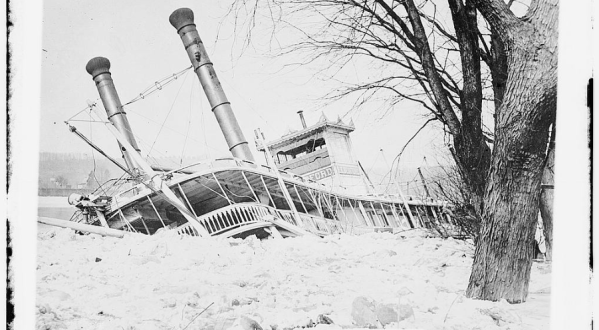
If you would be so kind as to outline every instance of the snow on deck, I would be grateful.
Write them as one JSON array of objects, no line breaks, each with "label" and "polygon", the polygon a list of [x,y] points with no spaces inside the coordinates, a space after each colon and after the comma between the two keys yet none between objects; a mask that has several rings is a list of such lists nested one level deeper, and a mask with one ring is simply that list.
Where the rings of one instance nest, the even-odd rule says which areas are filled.
[{"label": "snow on deck", "polygon": [[[471,242],[450,239],[430,238],[420,229],[393,235],[388,233],[370,234],[359,236],[337,235],[324,238],[304,237],[260,241],[252,237],[244,240],[177,236],[172,232],[150,236],[128,236],[122,239],[75,235],[70,229],[52,229],[38,235],[37,314],[38,329],[250,329],[252,319],[264,329],[287,329],[310,326],[325,314],[335,325],[318,324],[316,329],[333,329],[366,327],[358,320],[368,318],[370,311],[361,310],[360,303],[389,307],[399,313],[387,312],[387,321],[379,313],[376,326],[388,328],[421,329],[547,329],[549,325],[550,264],[533,263],[529,299],[525,304],[511,305],[506,302],[492,302],[472,300],[464,297],[472,261],[473,247]],[[213,303],[204,313],[199,313]]]}]

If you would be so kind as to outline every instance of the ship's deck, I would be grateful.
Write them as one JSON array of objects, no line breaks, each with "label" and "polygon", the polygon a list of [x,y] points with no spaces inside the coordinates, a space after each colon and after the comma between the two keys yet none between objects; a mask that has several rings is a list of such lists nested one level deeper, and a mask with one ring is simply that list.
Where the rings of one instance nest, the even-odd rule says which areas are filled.
[{"label": "ship's deck", "polygon": [[[431,227],[452,222],[444,211],[445,203],[441,201],[408,200],[399,195],[353,195],[341,190],[334,191],[321,184],[284,171],[279,171],[284,183],[284,189],[279,183],[276,170],[266,166],[232,158],[225,158],[207,162],[200,162],[177,169],[159,172],[164,181],[211,235],[219,235],[251,224],[255,227],[268,215],[304,230],[320,235],[349,231],[356,232],[387,228],[406,229],[418,227]],[[152,234],[163,227],[178,228],[181,233],[198,234],[189,228],[189,222],[166,198],[147,183],[142,183],[131,187],[111,196],[111,202],[105,215],[110,227]]]}]

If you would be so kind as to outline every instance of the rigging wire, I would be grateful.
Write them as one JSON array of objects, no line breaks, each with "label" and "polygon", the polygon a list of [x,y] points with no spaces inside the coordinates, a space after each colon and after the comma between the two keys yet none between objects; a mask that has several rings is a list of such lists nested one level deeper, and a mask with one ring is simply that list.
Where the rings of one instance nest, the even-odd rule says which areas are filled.
[{"label": "rigging wire", "polygon": [[[178,163],[170,158],[169,161],[177,165],[181,165],[183,161],[185,148],[187,141],[191,141],[199,144],[203,143],[201,141],[194,138],[189,134],[191,126],[191,114],[193,109],[192,105],[190,101],[189,108],[190,114],[187,132],[186,134],[181,133],[181,131],[170,127],[166,125],[166,121],[168,117],[161,123],[133,110],[130,111],[130,112],[158,125],[160,125],[160,130],[166,129],[170,131],[179,135],[184,136],[185,141],[180,162]],[[204,144],[209,155],[211,148],[216,150],[215,148],[211,147],[207,144],[206,131],[205,129],[201,129],[204,135]],[[157,142],[158,136],[157,137],[153,144],[146,143],[146,145],[150,147],[150,151],[148,152],[147,157],[152,157],[149,153],[153,151],[156,153],[156,150],[153,150],[153,145]],[[194,87],[196,82],[195,78],[192,82],[190,93],[190,100],[191,100],[193,95]],[[182,83],[177,94],[177,98],[184,84],[184,83]],[[203,125],[204,112],[200,111],[201,116]],[[158,152],[162,157],[169,158],[162,153]],[[181,71],[180,75],[188,72]],[[154,159],[155,163],[158,164],[158,160]],[[188,79],[186,74],[184,82]],[[173,107],[171,105],[171,110],[169,110],[169,115]],[[161,85],[164,86],[165,84]]]},{"label": "rigging wire", "polygon": [[[211,158],[212,158],[209,145],[208,145],[205,126],[206,126],[204,114],[204,111],[200,111],[201,119],[200,117],[201,122],[201,126],[202,130],[205,149],[208,153],[208,157]],[[203,102],[201,98],[200,99],[200,109],[204,108],[203,107]],[[190,106],[191,108],[191,103]]]},{"label": "rigging wire", "polygon": [[[368,173],[372,173],[372,171],[378,160],[379,154],[380,153],[376,153],[376,156],[371,166],[368,170]],[[381,151],[382,153],[382,148]]]},{"label": "rigging wire", "polygon": [[159,90],[162,90],[162,88],[175,80],[180,76],[188,72],[193,66],[190,66],[182,70],[157,81],[152,85],[151,85],[139,94],[139,95],[123,105],[124,106],[131,104],[145,98],[146,97]]},{"label": "rigging wire", "polygon": [[[138,144],[145,148],[147,148],[151,145],[144,139],[138,135],[134,134],[132,131],[128,130],[129,133],[134,136],[135,139]],[[146,161],[150,162],[155,165],[160,165],[160,162],[153,156],[148,153],[145,157],[141,157],[146,159]],[[154,153],[156,153],[160,156],[176,165],[177,165],[177,163],[171,159],[165,154],[159,151],[154,150]],[[109,122],[104,122],[104,124],[112,124]]]},{"label": "rigging wire", "polygon": [[236,94],[246,103],[247,107],[248,108],[259,117],[272,129],[274,128],[267,119],[266,119],[256,110],[255,110],[247,99],[233,87],[233,85],[228,82],[227,79],[226,79],[222,77],[218,77],[227,85],[227,89],[231,90]]},{"label": "rigging wire", "polygon": [[[102,188],[102,185],[97,178],[96,173],[96,166],[95,153],[92,147],[92,155],[93,165],[92,174],[95,181],[98,184],[99,188]],[[90,130],[90,141],[94,142],[93,141],[93,133],[91,117],[91,107],[89,106],[87,107],[90,108],[89,116],[90,118],[90,124],[89,122]],[[106,190],[102,189],[103,194],[106,195]],[[86,183],[87,185],[87,181],[86,179]]]},{"label": "rigging wire", "polygon": [[[173,109],[179,94],[187,77],[187,75],[185,75],[185,76],[182,83],[179,88],[175,97],[167,114],[163,122],[162,123],[160,128],[153,143],[152,144],[150,149],[148,152],[149,155],[151,153],[157,140],[160,135],[165,124]],[[186,73],[190,71],[185,70]]]},{"label": "rigging wire", "polygon": [[66,123],[77,122],[94,123],[101,123],[105,124],[106,122],[107,121],[90,120],[76,120],[70,119],[65,121]]},{"label": "rigging wire", "polygon": [[[138,96],[123,104],[123,107],[141,100],[154,93],[163,89],[163,87],[178,79],[180,76],[185,75],[185,77],[170,108],[166,118],[160,125],[160,129],[154,141],[151,145],[132,132],[130,132],[140,143],[150,147],[149,151],[146,156],[147,159],[151,159],[154,164],[159,164],[156,158],[150,155],[151,152],[157,153],[170,161],[174,164],[178,165],[182,164],[186,144],[188,140],[200,143],[201,142],[189,136],[191,124],[191,119],[192,107],[190,102],[190,113],[187,130],[184,141],[181,159],[179,164],[162,153],[153,149],[162,130],[166,128],[181,135],[180,131],[171,128],[165,125],[166,121],[173,109],[176,100],[187,78],[187,74],[192,67],[191,66],[158,80],[141,92]],[[98,97],[93,103],[89,101],[89,105],[78,112],[65,121],[66,123],[77,122],[99,123],[109,124],[109,122],[98,117],[97,120],[92,120],[91,111],[93,106],[97,106],[100,100]],[[74,119],[81,114],[89,110],[91,119]],[[203,128],[204,142],[209,155],[211,147],[207,144],[206,130]],[[157,124],[158,122],[132,110],[131,112]],[[201,110],[202,124],[205,127],[204,113]],[[94,169],[94,179],[98,182]],[[190,100],[193,95],[190,91]],[[256,112],[259,116],[261,115]]]},{"label": "rigging wire", "polygon": [[191,122],[192,110],[191,103],[193,92],[192,88],[191,90],[190,88],[189,99],[189,108],[188,123],[186,132],[185,137],[182,148],[180,162],[179,166],[183,166],[183,161],[185,149],[188,137],[189,137],[189,131],[191,126]]},{"label": "rigging wire", "polygon": [[[155,165],[159,165],[160,163],[156,158],[149,153],[152,151],[175,165],[179,165],[177,162],[171,159],[172,158],[161,152],[153,149],[153,147],[157,140],[158,135],[152,144],[148,142],[140,136],[134,133],[130,130],[127,131],[134,136],[137,142],[141,145],[147,150],[151,150],[145,156],[146,160],[151,161]],[[155,123],[159,123],[155,121],[134,111],[129,112],[133,113],[145,118]],[[94,122],[105,123],[103,124],[107,124],[110,122],[98,120]],[[164,124],[167,118],[168,120],[168,115],[163,122],[162,127],[165,127]],[[172,130],[180,134],[177,130],[171,129]],[[171,110],[174,108],[171,106]]]},{"label": "rigging wire", "polygon": [[[137,140],[150,147],[146,157],[151,158],[154,163],[159,163],[155,158],[150,155],[151,152],[158,153],[159,155],[168,159],[168,157],[162,153],[155,151],[154,147],[160,134],[164,128],[176,133],[185,137],[183,145],[182,155],[179,164],[171,159],[168,160],[174,164],[181,165],[183,161],[185,148],[188,140],[202,143],[190,136],[192,106],[190,101],[190,115],[186,134],[183,134],[178,130],[166,126],[166,121],[173,109],[176,99],[173,103],[165,120],[161,123],[133,110],[129,111],[149,121],[160,125],[160,129],[153,143],[150,144],[141,139],[138,135],[133,134]],[[142,91],[138,96],[123,104],[123,107],[141,100],[154,93],[163,89],[163,87],[178,79],[180,76],[185,75],[185,82],[188,73],[192,66],[190,66],[184,69],[160,79]],[[78,112],[65,122],[90,122],[107,124],[106,120],[89,120],[74,119],[79,115],[87,110],[91,110],[91,105],[89,105]],[[202,130],[204,137],[204,144],[209,157],[211,153],[211,149],[218,150],[208,145],[207,136],[206,136],[204,112],[200,110],[203,128]],[[177,93],[177,98],[184,84],[182,83]],[[97,105],[100,99],[95,99],[97,100],[92,104]],[[190,91],[190,99],[193,97]],[[250,109],[258,114],[262,118],[254,109]]]},{"label": "rigging wire", "polygon": [[[88,110],[91,110],[91,105],[88,104],[88,106],[79,111],[72,116],[68,119],[66,120],[67,122],[72,121],[74,121],[73,118],[84,112]],[[99,98],[96,99],[96,100],[92,102],[91,101],[88,103],[93,104],[97,104],[99,100]]]},{"label": "rigging wire", "polygon": [[[158,154],[158,156],[163,158],[168,161],[178,166],[177,162],[171,159],[173,157],[170,157],[164,153],[161,152],[157,150],[153,150],[154,154]],[[148,152],[145,157],[146,160],[151,162],[156,165],[159,165],[160,163],[156,157],[156,156],[152,155]],[[143,139],[137,135],[134,134],[134,136],[139,143],[140,144],[146,148],[146,149],[150,147],[150,143]]]},{"label": "rigging wire", "polygon": [[[137,142],[146,150],[150,150],[149,149],[151,145],[150,142],[147,141],[138,135],[131,132],[130,133],[135,137]],[[173,157],[166,155],[166,154],[155,149],[155,150],[151,151],[155,154],[166,159],[170,162],[175,165],[179,165],[176,160],[170,159]],[[153,164],[158,164],[160,163],[156,157],[151,155],[148,152],[145,157],[145,158],[150,159],[155,163]],[[198,143],[200,143],[201,142],[197,140],[190,137],[189,136],[189,140],[194,141]],[[206,147],[211,148],[216,150],[216,149],[209,146]],[[181,135],[182,135],[180,132],[176,132]],[[169,126],[165,126],[166,129]]]},{"label": "rigging wire", "polygon": [[210,181],[210,180],[214,181],[214,179],[201,176],[202,177],[198,177],[198,182],[203,186],[214,193],[220,197],[221,197],[226,200],[229,200],[228,197],[216,191],[205,184],[203,183],[201,179],[206,179],[204,180]]},{"label": "rigging wire", "polygon": [[[259,200],[255,200],[257,199],[251,195],[240,195],[235,193],[232,189],[227,186],[227,183],[224,179],[221,185],[223,189],[223,190],[228,192],[236,197],[250,199],[255,202],[259,203]],[[203,176],[201,177],[205,179],[208,181],[213,181],[219,184],[219,181],[211,177],[207,177]],[[205,185],[204,186],[207,188],[218,194],[217,192],[213,190],[209,187]],[[251,186],[250,189],[254,189]],[[200,182],[202,181],[199,182],[203,185],[204,184]],[[223,196],[219,194],[221,197]]]},{"label": "rigging wire", "polygon": [[[157,125],[161,125],[161,123],[157,121],[152,119],[153,118],[148,117],[136,112],[132,110],[127,113],[130,113],[139,116],[150,122],[151,122]],[[181,132],[175,129],[168,126],[165,126],[163,127],[173,133],[180,135],[184,135]],[[200,143],[200,141],[190,137],[189,139],[198,143]]]}]

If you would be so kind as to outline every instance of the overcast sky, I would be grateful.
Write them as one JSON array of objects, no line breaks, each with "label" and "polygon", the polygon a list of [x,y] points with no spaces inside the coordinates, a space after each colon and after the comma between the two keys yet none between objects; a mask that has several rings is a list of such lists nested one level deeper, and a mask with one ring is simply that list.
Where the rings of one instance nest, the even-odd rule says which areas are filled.
[{"label": "overcast sky", "polygon": [[[323,111],[331,120],[343,115],[345,121],[354,120],[356,131],[351,134],[355,153],[366,168],[378,167],[386,168],[405,143],[423,123],[424,110],[409,102],[390,109],[374,102],[361,112],[348,112],[352,106],[351,99],[323,107],[322,96],[340,85],[336,81],[320,79],[315,73],[323,67],[322,62],[306,67],[290,67],[284,65],[300,60],[298,56],[273,57],[269,50],[269,36],[260,35],[260,31],[269,31],[266,26],[256,30],[252,46],[242,51],[243,39],[234,29],[233,18],[226,16],[229,1],[99,1],[49,0],[44,2],[43,15],[42,75],[40,121],[40,152],[91,152],[90,148],[68,131],[63,122],[86,107],[88,100],[98,100],[98,94],[90,75],[85,70],[86,63],[95,56],[107,57],[112,63],[111,72],[122,103],[127,102],[158,80],[186,68],[190,64],[180,39],[168,21],[169,16],[176,8],[189,7],[194,11],[196,25],[247,139],[253,147],[253,129],[261,128],[268,140],[274,140],[292,129],[299,129],[301,125],[296,112],[304,109],[308,125],[315,124]],[[144,156],[193,156],[215,157],[228,156],[227,147],[194,73],[190,71],[179,79],[146,99],[125,107]],[[443,133],[433,125],[411,144],[402,157],[402,166],[435,165],[435,157],[443,143]],[[74,118],[82,121],[73,123],[82,132],[113,155],[118,154],[116,142],[100,124],[85,122],[90,116],[84,113]],[[351,79],[375,78],[377,73],[354,64]],[[293,36],[278,34],[279,39]]]},{"label": "overcast sky", "polygon": [[[35,303],[35,227],[37,186],[37,140],[42,151],[74,152],[84,144],[69,134],[61,122],[86,106],[86,99],[97,99],[95,88],[84,68],[89,59],[99,55],[109,57],[113,63],[113,77],[122,99],[127,101],[154,81],[188,65],[181,43],[167,19],[171,11],[183,5],[195,9],[199,30],[211,54],[216,54],[213,45],[215,34],[209,31],[220,16],[204,10],[210,3],[206,1],[182,2],[126,2],[129,8],[118,8],[124,4],[114,1],[45,1],[46,8],[43,22],[46,27],[43,43],[38,32],[41,14],[41,1],[10,2],[14,27],[11,36],[12,75],[10,81],[10,155],[7,159],[11,166],[10,180],[8,206],[14,260],[18,261],[13,266],[17,314],[31,316],[22,318],[18,328],[33,328]],[[560,5],[560,36],[558,108],[558,133],[556,138],[555,245],[560,247],[555,250],[552,276],[556,285],[552,288],[552,322],[558,322],[557,330],[577,319],[584,322],[588,309],[579,308],[589,300],[588,277],[589,210],[590,206],[588,131],[588,110],[585,105],[587,81],[592,71],[593,55],[599,52],[596,36],[591,33],[592,5],[590,1],[562,1]],[[295,112],[298,107],[304,107],[300,85],[291,75],[279,85],[268,74],[240,81],[247,72],[254,74],[268,64],[269,60],[260,61],[255,57],[243,58],[233,64],[228,56],[211,56],[240,120],[244,112],[243,105],[268,117],[268,126],[258,122],[242,123],[248,135],[255,126],[263,127],[269,138],[273,138],[288,125],[299,127]],[[356,120],[357,130],[353,135],[356,152],[365,163],[375,158],[378,151],[373,145],[399,141],[409,134],[400,119],[392,118],[385,121],[393,129],[385,129]],[[243,93],[245,101],[233,99],[235,92],[228,86],[234,82],[237,93]],[[394,143],[386,152],[389,159],[401,147]],[[275,87],[279,103],[264,96]],[[308,112],[307,117],[309,123],[317,119],[317,112]],[[150,104],[166,103],[166,113],[173,102],[154,100]],[[214,145],[215,150],[227,149],[222,140]],[[145,128],[130,116],[135,130]],[[150,21],[136,19],[136,15],[155,17]],[[40,62],[43,75],[43,83],[38,85]],[[211,25],[200,23],[199,18],[212,21]],[[205,121],[211,116],[204,108]],[[222,54],[230,55],[224,44]],[[42,127],[39,132],[34,129],[38,124]],[[198,102],[206,103],[198,95]]]}]

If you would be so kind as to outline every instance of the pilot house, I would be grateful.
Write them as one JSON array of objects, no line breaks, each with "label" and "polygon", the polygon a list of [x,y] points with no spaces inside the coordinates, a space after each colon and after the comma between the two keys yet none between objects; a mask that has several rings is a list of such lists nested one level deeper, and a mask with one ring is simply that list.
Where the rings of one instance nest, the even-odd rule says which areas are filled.
[{"label": "pilot house", "polygon": [[[305,122],[302,111],[299,111],[303,129],[290,133],[277,140],[265,144],[270,151],[275,163],[279,169],[302,176],[306,178],[329,186],[338,191],[348,192],[358,194],[366,194],[368,187],[363,173],[357,160],[353,154],[351,140],[348,134],[356,129],[352,120],[348,125],[340,119],[331,122],[323,113],[317,123],[308,127]],[[258,149],[264,152],[264,146]]]}]

